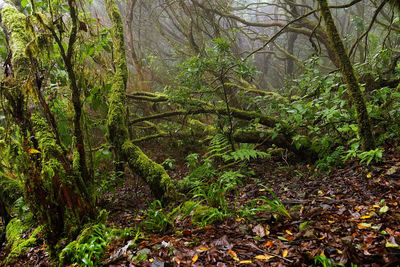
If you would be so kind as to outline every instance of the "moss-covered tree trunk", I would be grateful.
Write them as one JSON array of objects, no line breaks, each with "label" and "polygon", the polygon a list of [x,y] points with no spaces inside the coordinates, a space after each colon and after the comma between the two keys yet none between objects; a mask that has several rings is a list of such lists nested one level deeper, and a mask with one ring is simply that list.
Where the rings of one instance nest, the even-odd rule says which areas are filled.
[{"label": "moss-covered tree trunk", "polygon": [[[55,252],[58,240],[63,237],[74,237],[83,225],[96,215],[94,200],[88,189],[88,184],[83,181],[79,167],[79,163],[68,160],[65,152],[61,147],[54,131],[40,106],[36,105],[32,98],[33,93],[39,94],[41,90],[32,90],[28,93],[27,89],[36,86],[31,82],[32,72],[36,71],[32,67],[31,60],[25,53],[30,38],[25,27],[25,21],[26,17],[11,5],[5,5],[1,11],[2,25],[8,34],[9,48],[12,57],[10,71],[8,77],[2,81],[3,91],[7,92],[6,97],[9,102],[11,114],[15,122],[21,129],[24,140],[22,145],[20,158],[25,162],[22,175],[24,178],[23,183],[25,199],[38,220],[44,227],[45,238],[51,252]],[[74,149],[74,161],[79,161],[78,152]],[[22,119],[27,123],[21,123]]]},{"label": "moss-covered tree trunk", "polygon": [[318,0],[322,16],[325,22],[328,35],[340,65],[340,68],[348,88],[351,100],[356,110],[356,114],[358,126],[358,130],[361,140],[361,146],[363,150],[370,150],[375,148],[375,143],[371,127],[371,125],[364,97],[362,93],[357,79],[354,73],[354,70],[337,29],[328,5],[327,0]]},{"label": "moss-covered tree trunk", "polygon": [[171,179],[162,166],[156,163],[150,159],[135,145],[130,141],[126,117],[126,86],[128,74],[126,56],[126,50],[124,40],[124,31],[120,13],[116,5],[114,0],[106,0],[106,9],[113,25],[112,32],[114,55],[115,73],[113,77],[112,85],[109,100],[109,109],[107,117],[108,139],[113,146],[119,160],[127,163],[131,169],[139,174],[149,186],[155,197],[162,199],[169,198],[173,189],[173,184]]}]

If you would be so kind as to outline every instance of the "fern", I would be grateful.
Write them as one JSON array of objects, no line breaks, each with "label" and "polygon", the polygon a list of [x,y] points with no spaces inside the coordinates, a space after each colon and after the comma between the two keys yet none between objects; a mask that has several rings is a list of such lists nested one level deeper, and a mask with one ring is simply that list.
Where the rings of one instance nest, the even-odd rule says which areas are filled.
[{"label": "fern", "polygon": [[210,159],[214,157],[218,158],[222,158],[227,155],[231,151],[231,147],[229,141],[225,135],[221,134],[216,134],[212,139],[209,146],[208,151],[208,158]]},{"label": "fern", "polygon": [[238,150],[234,151],[233,151],[228,154],[223,155],[224,160],[227,161],[231,160],[238,161],[250,161],[251,159],[262,158],[266,158],[270,157],[270,154],[261,151],[255,150],[253,145],[249,144],[241,144],[241,146]]}]

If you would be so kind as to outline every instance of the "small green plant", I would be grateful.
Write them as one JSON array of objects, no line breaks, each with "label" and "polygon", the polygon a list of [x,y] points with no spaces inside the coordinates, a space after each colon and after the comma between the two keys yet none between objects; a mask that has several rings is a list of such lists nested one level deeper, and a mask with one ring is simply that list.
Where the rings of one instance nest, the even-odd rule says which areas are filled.
[{"label": "small green plant", "polygon": [[185,189],[194,189],[203,185],[205,181],[210,179],[214,177],[217,173],[212,164],[211,160],[206,158],[203,163],[203,164],[196,168],[187,176],[181,181],[180,186]]},{"label": "small green plant", "polygon": [[[330,267],[338,266],[342,266],[344,267],[346,265],[339,263],[332,263],[332,261],[323,254],[322,254],[315,256],[314,260],[314,264],[317,266]],[[356,265],[350,264],[352,265],[350,266],[358,266]]]},{"label": "small green plant", "polygon": [[262,186],[263,188],[272,195],[273,199],[271,200],[266,197],[267,196],[261,197],[256,199],[256,201],[261,201],[259,202],[264,203],[256,209],[258,209],[258,211],[265,211],[277,214],[283,216],[287,218],[291,218],[290,214],[289,213],[285,207],[282,202],[271,189],[263,185]]},{"label": "small green plant", "polygon": [[164,160],[161,164],[162,166],[167,167],[172,170],[173,169],[175,168],[175,160],[170,158],[168,158]]},{"label": "small green plant", "polygon": [[373,150],[363,152],[358,155],[358,156],[360,159],[360,163],[366,161],[367,165],[369,165],[372,160],[375,160],[376,163],[380,162],[382,159],[383,148],[378,148]]},{"label": "small green plant", "polygon": [[88,233],[82,234],[78,241],[72,241],[69,245],[65,247],[60,255],[61,261],[64,262],[65,258],[69,258],[67,260],[75,266],[90,266],[88,267],[97,266],[100,264],[101,256],[104,254],[105,250],[109,243],[109,239],[110,233],[109,229],[103,224],[96,224],[90,229]]},{"label": "small green plant", "polygon": [[219,181],[227,190],[228,192],[228,190],[237,188],[237,186],[241,186],[243,184],[241,180],[241,178],[242,178],[246,177],[238,171],[226,171],[220,176]]},{"label": "small green plant", "polygon": [[199,154],[197,153],[193,153],[186,156],[186,165],[189,169],[190,172],[192,172],[197,166],[199,162]]},{"label": "small green plant", "polygon": [[194,195],[194,198],[204,198],[208,205],[219,209],[225,211],[227,210],[227,202],[225,198],[225,195],[227,191],[227,188],[225,187],[220,183],[211,183],[210,185],[197,188]]},{"label": "small green plant", "polygon": [[159,200],[155,200],[150,204],[148,209],[145,212],[146,219],[142,222],[142,225],[146,231],[152,232],[155,233],[160,233],[166,231],[172,224],[166,214],[164,214],[161,202]]},{"label": "small green plant", "polygon": [[384,149],[382,148],[377,148],[373,150],[361,152],[358,149],[358,144],[357,142],[354,146],[353,144],[351,149],[347,151],[347,155],[344,157],[344,161],[345,161],[350,158],[356,158],[356,157],[360,159],[360,164],[364,162],[366,162],[367,166],[371,163],[372,160],[375,160],[376,163],[380,162],[382,159]]}]

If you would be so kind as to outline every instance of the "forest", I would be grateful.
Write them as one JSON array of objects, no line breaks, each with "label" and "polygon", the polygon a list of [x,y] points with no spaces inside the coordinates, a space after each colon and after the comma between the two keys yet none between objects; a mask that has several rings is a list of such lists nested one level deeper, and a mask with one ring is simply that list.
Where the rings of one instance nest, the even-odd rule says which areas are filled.
[{"label": "forest", "polygon": [[400,266],[400,0],[20,0],[0,0],[0,266],[325,266]]}]

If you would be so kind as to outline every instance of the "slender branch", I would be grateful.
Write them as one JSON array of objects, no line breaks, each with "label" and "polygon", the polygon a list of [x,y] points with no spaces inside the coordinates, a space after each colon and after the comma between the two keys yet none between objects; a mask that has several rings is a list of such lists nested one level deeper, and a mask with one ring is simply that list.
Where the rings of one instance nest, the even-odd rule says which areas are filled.
[{"label": "slender branch", "polygon": [[[389,0],[383,0],[376,10],[375,11],[371,21],[368,28],[361,34],[353,44],[349,52],[349,57],[352,57],[356,47],[361,40],[367,35],[372,28],[372,27],[375,22],[378,15],[388,1]],[[364,48],[367,49],[367,47]]]}]

